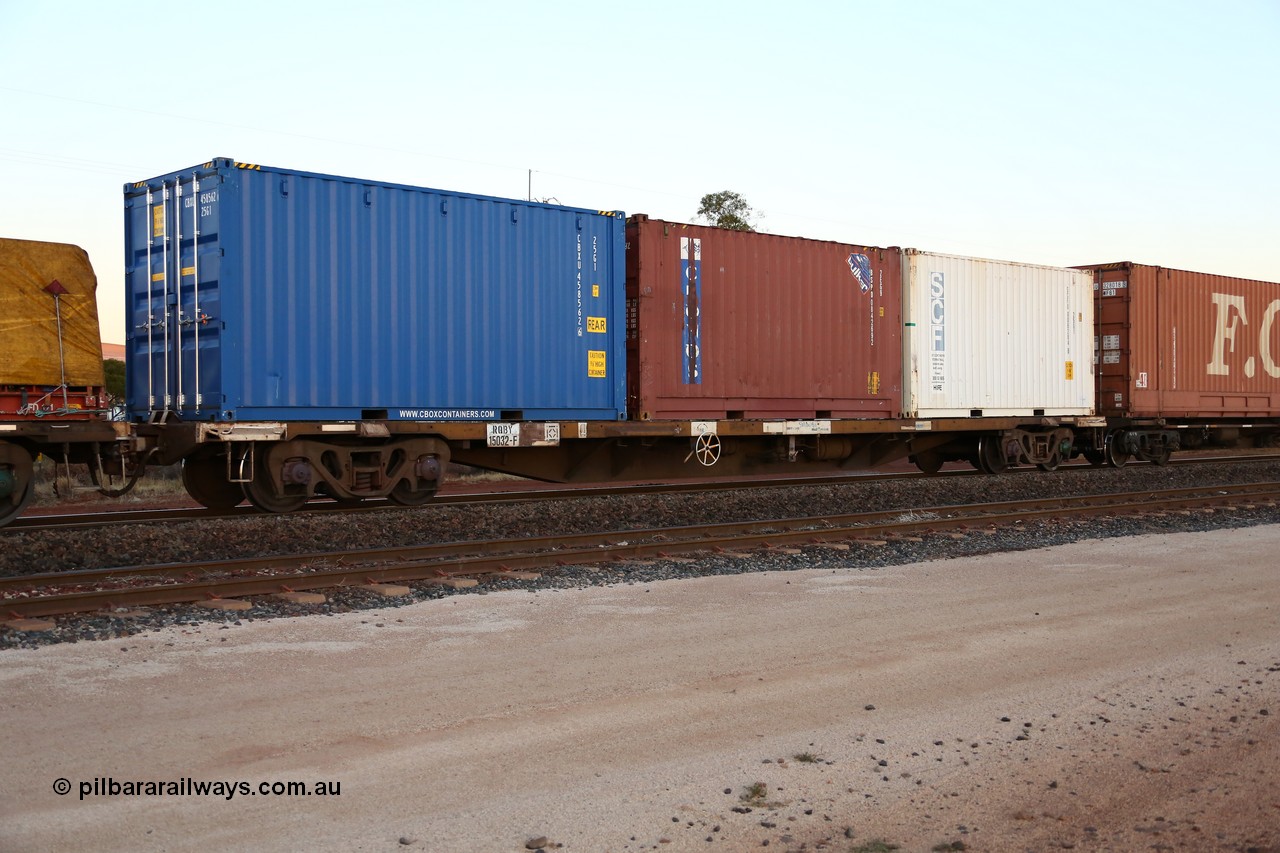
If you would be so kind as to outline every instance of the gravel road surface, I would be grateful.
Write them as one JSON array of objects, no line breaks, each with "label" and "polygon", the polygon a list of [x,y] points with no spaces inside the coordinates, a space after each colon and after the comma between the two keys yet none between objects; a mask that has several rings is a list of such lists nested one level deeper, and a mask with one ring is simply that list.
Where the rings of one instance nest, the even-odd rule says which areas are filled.
[{"label": "gravel road surface", "polygon": [[[1280,525],[1094,540],[1036,550],[882,567],[842,567],[448,597],[400,607],[241,624],[188,623],[114,640],[6,650],[0,657],[6,740],[0,771],[0,849],[162,851],[225,849],[394,851],[885,850],[1280,850]],[[270,784],[295,781],[341,787],[325,796],[272,796]],[[215,781],[232,792],[180,793]]]}]

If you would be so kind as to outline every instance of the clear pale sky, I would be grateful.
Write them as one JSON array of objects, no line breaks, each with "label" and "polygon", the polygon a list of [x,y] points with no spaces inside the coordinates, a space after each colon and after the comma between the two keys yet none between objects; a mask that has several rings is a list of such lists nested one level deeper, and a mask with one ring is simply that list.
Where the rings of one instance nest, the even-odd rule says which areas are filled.
[{"label": "clear pale sky", "polygon": [[215,3],[0,0],[0,236],[74,243],[87,249],[96,269],[104,340],[124,342],[122,186],[221,156],[267,165],[516,198],[532,195],[574,205],[690,222],[704,192],[736,190],[764,214],[759,231],[1059,265],[1129,260],[1274,281],[1280,280],[1280,0],[1043,2],[864,0],[825,2],[309,2]]}]

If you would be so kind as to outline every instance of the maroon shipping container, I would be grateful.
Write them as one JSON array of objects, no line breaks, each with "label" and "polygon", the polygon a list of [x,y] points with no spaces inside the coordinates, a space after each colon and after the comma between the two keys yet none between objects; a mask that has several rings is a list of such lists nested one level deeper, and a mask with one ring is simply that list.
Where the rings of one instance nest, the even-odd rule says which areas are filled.
[{"label": "maroon shipping container", "polygon": [[1249,418],[1280,415],[1280,284],[1205,274],[1126,262],[1084,267],[1094,271],[1098,340],[1096,344],[1098,414],[1112,417],[1154,418]]},{"label": "maroon shipping container", "polygon": [[627,223],[628,387],[630,417],[644,419],[792,418],[797,419],[895,417],[901,410],[901,251],[668,222],[637,215]]}]

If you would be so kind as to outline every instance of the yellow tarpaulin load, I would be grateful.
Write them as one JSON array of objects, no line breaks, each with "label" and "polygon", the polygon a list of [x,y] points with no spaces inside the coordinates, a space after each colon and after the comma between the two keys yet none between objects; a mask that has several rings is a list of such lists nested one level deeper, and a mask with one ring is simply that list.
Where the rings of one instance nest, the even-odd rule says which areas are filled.
[{"label": "yellow tarpaulin load", "polygon": [[[75,245],[0,238],[0,385],[60,385],[63,377],[60,364],[58,309],[61,315],[62,350],[67,386],[101,386],[104,382],[96,297],[96,277],[86,252]],[[62,291],[57,307],[51,290]]]}]

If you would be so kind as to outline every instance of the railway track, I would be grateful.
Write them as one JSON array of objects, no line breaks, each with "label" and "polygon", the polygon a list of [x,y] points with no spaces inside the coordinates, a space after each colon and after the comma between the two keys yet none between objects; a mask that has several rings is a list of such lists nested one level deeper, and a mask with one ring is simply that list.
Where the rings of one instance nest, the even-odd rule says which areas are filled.
[{"label": "railway track", "polygon": [[[585,497],[723,491],[747,488],[833,485],[868,481],[915,479],[927,476],[940,477],[988,476],[977,470],[960,469],[926,475],[917,471],[856,473],[788,478],[775,477],[743,479],[699,480],[671,483],[640,483],[591,486],[547,487],[541,486],[504,490],[450,493],[447,489],[427,506],[440,507],[487,503],[507,503]],[[56,529],[71,530],[141,523],[168,523],[219,518],[263,515],[252,506],[241,505],[227,512],[197,507],[146,508],[133,510],[96,507],[93,511],[22,517],[10,523],[4,530],[31,532]],[[337,513],[370,512],[405,508],[386,500],[368,501],[357,506],[341,505],[327,499],[318,499],[296,513]],[[1280,457],[1277,453],[1243,456],[1210,456],[1177,458],[1171,464],[1178,465],[1273,462]],[[1046,476],[1033,467],[1012,469],[1002,476]],[[1073,463],[1058,468],[1060,472],[1096,470],[1086,463]],[[1150,464],[1135,462],[1126,468]]]},{"label": "railway track", "polygon": [[410,581],[470,587],[486,576],[537,579],[533,572],[568,565],[592,565],[618,560],[660,559],[696,553],[741,553],[744,549],[816,546],[881,546],[892,538],[961,535],[1039,519],[1078,516],[1191,512],[1225,506],[1280,506],[1280,483],[1270,482],[963,505],[825,516],[489,541],[472,541],[354,551],[61,572],[0,578],[0,619],[18,619],[133,607],[202,602],[232,608],[226,601],[266,595],[294,596],[305,591],[338,587],[371,586]]},{"label": "railway track", "polygon": [[[837,484],[872,479],[897,479],[924,476],[917,473],[893,473],[889,474],[851,474],[789,478],[766,478],[677,482],[673,483],[640,483],[587,486],[548,487],[537,485],[507,490],[465,492],[449,492],[449,487],[426,506],[441,507],[494,503],[509,503],[570,498],[673,493],[696,491],[705,492],[760,487],[776,487]],[[29,516],[12,521],[6,530],[80,529],[132,523],[170,522],[244,516],[255,517],[264,514],[246,503],[227,511],[188,507],[129,510],[109,510],[61,515]],[[317,513],[349,513],[407,509],[388,500],[368,500],[356,506],[342,505],[321,497],[290,515]],[[965,476],[978,471],[941,472],[937,476]]]}]

